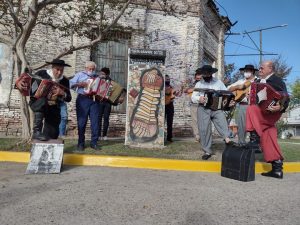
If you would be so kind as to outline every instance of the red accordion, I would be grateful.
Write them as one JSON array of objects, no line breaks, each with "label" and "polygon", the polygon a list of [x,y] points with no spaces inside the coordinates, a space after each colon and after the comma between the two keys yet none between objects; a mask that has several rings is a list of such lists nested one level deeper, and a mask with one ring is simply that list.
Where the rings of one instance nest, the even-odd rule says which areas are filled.
[{"label": "red accordion", "polygon": [[289,96],[287,92],[280,91],[276,91],[273,87],[266,83],[260,83],[254,82],[251,84],[250,97],[250,105],[258,105],[264,112],[268,112],[267,108],[276,104],[279,102],[282,107],[287,100],[288,102]]},{"label": "red accordion", "polygon": [[230,109],[229,105],[231,100],[233,100],[235,96],[234,95],[232,92],[224,90],[219,90],[207,89],[203,91],[204,93],[204,95],[207,99],[206,103],[204,105],[205,108],[208,108],[215,111],[216,110],[224,110],[226,111],[230,110]]},{"label": "red accordion", "polygon": [[95,95],[96,97],[100,97],[100,99],[108,99],[111,94],[112,89],[112,85],[110,80],[106,80],[99,77],[95,78],[88,79],[85,81],[89,84],[87,85],[89,86],[84,89],[84,93],[87,95]]},{"label": "red accordion", "polygon": [[53,96],[53,93],[56,88],[66,89],[65,87],[51,80],[46,79],[42,79],[33,77],[26,73],[24,73],[20,75],[20,77],[16,80],[16,84],[17,88],[20,83],[21,83],[24,88],[20,91],[23,96],[29,96],[37,98],[45,97],[49,100],[56,100],[57,96]]}]

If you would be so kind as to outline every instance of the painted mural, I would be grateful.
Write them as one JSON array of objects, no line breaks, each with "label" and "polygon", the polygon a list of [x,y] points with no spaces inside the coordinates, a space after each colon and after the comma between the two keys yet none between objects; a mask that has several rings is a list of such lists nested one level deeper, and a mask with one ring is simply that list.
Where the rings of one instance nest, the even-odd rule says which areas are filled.
[{"label": "painted mural", "polygon": [[0,107],[7,107],[8,105],[9,99],[9,95],[11,90],[12,82],[12,54],[11,50],[7,45],[0,43]]},{"label": "painted mural", "polygon": [[129,63],[127,104],[126,127],[125,144],[127,145],[144,148],[162,148],[164,145],[164,74],[165,51],[133,49],[129,49]]}]

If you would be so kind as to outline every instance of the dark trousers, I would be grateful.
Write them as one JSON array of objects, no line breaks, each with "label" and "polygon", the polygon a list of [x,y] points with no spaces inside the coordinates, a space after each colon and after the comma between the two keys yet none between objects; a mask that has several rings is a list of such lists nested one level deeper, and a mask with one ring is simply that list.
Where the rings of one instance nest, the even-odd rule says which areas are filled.
[{"label": "dark trousers", "polygon": [[[46,98],[38,98],[40,99],[31,98],[29,104],[34,114],[34,122],[40,124],[34,124],[34,129],[37,129],[50,139],[57,139],[59,134],[59,126],[61,118],[60,113],[60,109],[59,105],[48,105],[47,100]],[[36,130],[33,131],[36,132]]]},{"label": "dark trousers", "polygon": [[93,99],[86,96],[82,95],[79,94],[76,100],[76,110],[78,126],[78,133],[79,137],[78,142],[78,146],[85,146],[85,133],[88,117],[90,118],[91,128],[91,145],[96,145],[98,140],[99,130],[99,125],[98,127],[99,121],[99,103],[98,101],[94,101]]},{"label": "dark trousers", "polygon": [[[99,136],[103,136],[101,137],[107,136],[107,133],[109,125],[109,119],[111,111],[111,104],[109,102],[105,101],[99,103],[100,107],[99,124]],[[102,117],[104,121],[103,122],[103,133],[102,130]]]},{"label": "dark trousers", "polygon": [[61,118],[60,113],[60,109],[58,105],[54,105],[52,106],[46,106],[46,109],[44,113],[45,117],[44,122],[43,134],[52,139],[57,139],[59,135],[59,126]]},{"label": "dark trousers", "polygon": [[168,140],[172,139],[173,135],[172,134],[172,130],[174,114],[174,107],[173,102],[169,103],[171,104],[165,105],[165,115],[167,122],[167,140]]}]

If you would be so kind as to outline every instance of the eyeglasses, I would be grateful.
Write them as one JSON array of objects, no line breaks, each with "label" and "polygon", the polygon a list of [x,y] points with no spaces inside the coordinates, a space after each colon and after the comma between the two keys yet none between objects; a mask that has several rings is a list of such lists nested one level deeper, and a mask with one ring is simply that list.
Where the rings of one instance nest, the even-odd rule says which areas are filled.
[{"label": "eyeglasses", "polygon": [[259,70],[263,70],[264,68],[263,67],[259,67]]}]

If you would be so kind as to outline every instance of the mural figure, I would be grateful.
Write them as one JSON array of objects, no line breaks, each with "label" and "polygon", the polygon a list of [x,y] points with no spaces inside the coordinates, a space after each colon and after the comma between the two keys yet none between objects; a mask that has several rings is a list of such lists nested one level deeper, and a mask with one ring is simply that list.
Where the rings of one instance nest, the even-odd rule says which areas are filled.
[{"label": "mural figure", "polygon": [[140,86],[141,88],[138,94],[138,98],[137,103],[133,111],[132,116],[130,122],[130,135],[133,141],[146,142],[152,141],[157,138],[159,132],[158,125],[158,120],[159,106],[161,103],[162,92],[164,85],[164,80],[162,75],[160,71],[156,68],[151,68],[143,71],[140,80]]}]

